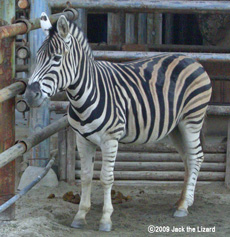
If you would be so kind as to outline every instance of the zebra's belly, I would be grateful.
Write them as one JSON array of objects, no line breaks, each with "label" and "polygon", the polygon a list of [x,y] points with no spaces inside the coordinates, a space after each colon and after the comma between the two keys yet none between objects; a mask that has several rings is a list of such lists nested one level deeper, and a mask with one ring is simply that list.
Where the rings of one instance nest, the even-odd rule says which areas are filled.
[{"label": "zebra's belly", "polygon": [[155,125],[155,126],[152,124],[147,125],[149,126],[144,127],[143,124],[139,124],[137,130],[137,124],[135,124],[133,120],[132,122],[129,121],[127,128],[124,135],[119,141],[120,143],[129,144],[142,144],[150,142],[152,143],[160,140],[167,136],[171,131],[172,131],[173,127],[171,127],[170,131],[166,128],[161,131],[159,131],[160,126]]}]

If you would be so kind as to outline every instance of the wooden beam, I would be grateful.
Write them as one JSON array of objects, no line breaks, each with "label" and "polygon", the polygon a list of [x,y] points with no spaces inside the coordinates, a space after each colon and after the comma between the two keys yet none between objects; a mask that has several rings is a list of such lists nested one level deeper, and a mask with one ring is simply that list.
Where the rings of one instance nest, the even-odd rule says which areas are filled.
[{"label": "wooden beam", "polygon": [[227,148],[226,163],[225,179],[225,184],[227,188],[230,188],[230,118],[228,121],[227,141]]},{"label": "wooden beam", "polygon": [[[151,152],[153,153],[141,152],[118,152],[116,160],[116,162],[165,162],[182,162],[182,160],[179,154],[177,153],[154,153],[154,151]],[[205,163],[225,163],[226,159],[226,154],[224,153],[212,153],[214,154],[205,153],[205,160],[204,158]],[[101,161],[102,160],[102,156],[101,152],[96,152],[96,156],[95,160],[97,161]],[[80,160],[79,156],[78,156],[76,161]],[[76,168],[78,167],[77,165]]]},{"label": "wooden beam", "polygon": [[[184,179],[184,172],[180,171],[114,171],[114,174],[115,180],[145,180],[164,181],[179,181]],[[225,176],[225,172],[199,172],[198,180],[203,181],[224,181]],[[94,179],[100,179],[100,171],[94,171]],[[75,170],[76,178],[80,179],[80,170]]]}]

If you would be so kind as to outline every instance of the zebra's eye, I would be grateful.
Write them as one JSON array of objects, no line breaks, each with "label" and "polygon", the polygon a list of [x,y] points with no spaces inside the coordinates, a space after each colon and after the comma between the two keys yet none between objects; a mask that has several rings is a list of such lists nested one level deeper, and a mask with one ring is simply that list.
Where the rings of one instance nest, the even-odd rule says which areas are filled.
[{"label": "zebra's eye", "polygon": [[59,62],[61,58],[61,55],[54,55],[53,59],[55,62]]}]

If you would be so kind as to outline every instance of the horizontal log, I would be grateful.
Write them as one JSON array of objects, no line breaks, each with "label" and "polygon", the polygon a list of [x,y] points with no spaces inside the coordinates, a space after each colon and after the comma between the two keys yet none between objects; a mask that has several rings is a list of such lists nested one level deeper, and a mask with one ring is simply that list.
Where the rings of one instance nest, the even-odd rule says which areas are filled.
[{"label": "horizontal log", "polygon": [[[227,1],[167,1],[163,1],[143,0],[139,1],[125,0],[120,1],[108,0],[84,0],[86,1],[78,0],[71,1],[71,6],[75,8],[82,8],[95,11],[99,10],[100,11],[123,10],[127,12],[156,12],[179,13],[212,13],[216,14],[219,13],[223,13],[230,14],[230,7]],[[52,8],[57,9],[62,9],[66,7],[66,0],[60,0],[58,1],[50,0],[48,5]]]},{"label": "horizontal log", "polygon": [[102,43],[103,44],[94,43],[90,43],[92,50],[96,50],[115,51],[144,51],[165,52],[193,52],[214,53],[230,53],[230,48],[226,47],[213,46],[197,45],[188,45],[158,44],[153,45],[143,44],[130,44],[110,45],[106,44]]},{"label": "horizontal log", "polygon": [[[177,187],[175,188],[183,187],[183,181],[161,181],[143,180],[114,180],[114,185],[119,186],[144,186],[159,187],[164,187],[166,188],[170,186],[171,187]],[[207,185],[218,184],[223,185],[223,181],[199,181],[198,179],[197,186],[198,187],[199,187]],[[93,180],[93,184],[101,184],[100,180]],[[77,185],[80,185],[81,181],[80,179],[77,179],[76,182]]]},{"label": "horizontal log", "polygon": [[[96,60],[103,60],[115,62],[122,62],[135,60],[143,58],[152,57],[158,56],[158,55],[162,54],[162,52],[158,52],[130,51],[93,51],[93,54]],[[184,55],[202,62],[230,62],[230,55],[226,53],[196,53],[180,52]],[[171,52],[171,54],[177,54],[177,52]]]},{"label": "horizontal log", "polygon": [[[184,164],[181,162],[116,162],[115,165],[115,171],[184,171]],[[225,172],[226,167],[226,163],[203,163],[201,167],[201,171],[202,171]],[[96,161],[94,165],[94,170],[101,170],[102,162],[100,161]],[[80,169],[81,166],[80,161],[76,161],[76,169]]]},{"label": "horizontal log", "polygon": [[[59,110],[65,112],[66,112],[66,109],[69,103],[68,99],[67,98],[66,93],[58,93],[57,96],[52,97],[51,100],[52,101],[50,107],[51,111]],[[220,106],[210,105],[209,107],[208,105],[207,114],[209,116],[230,116],[230,106]]]},{"label": "horizontal log", "polygon": [[[114,174],[115,180],[144,180],[163,181],[179,181],[184,179],[184,172],[180,171],[115,171]],[[225,176],[225,172],[204,172],[204,171],[199,173],[198,180],[203,181],[224,181]],[[100,179],[100,171],[94,171],[94,175],[93,178],[96,179]],[[80,171],[76,169],[75,174],[77,179],[81,178],[80,177]]]},{"label": "horizontal log", "polygon": [[[116,162],[182,162],[182,160],[179,154],[175,153],[150,153],[132,152],[118,152],[116,160]],[[205,156],[204,161],[207,163],[224,163],[226,160],[226,154],[222,153],[210,154],[208,152]],[[102,160],[102,156],[101,152],[97,152],[96,155],[95,159],[96,161],[100,161]],[[80,160],[79,155],[78,155],[76,160]]]},{"label": "horizontal log", "polygon": [[209,106],[207,110],[207,115],[209,115],[209,116],[211,115],[218,116],[222,115],[220,116],[230,116],[230,106],[217,106],[211,105],[213,106]]},{"label": "horizontal log", "polygon": [[[167,153],[176,152],[176,150],[172,144],[166,143],[148,143],[143,145],[124,144],[119,144],[119,151],[123,151],[128,152],[128,151],[135,152],[146,152],[163,153]],[[203,149],[204,151],[204,153],[226,153],[226,143],[221,143],[219,144],[206,144]]]}]

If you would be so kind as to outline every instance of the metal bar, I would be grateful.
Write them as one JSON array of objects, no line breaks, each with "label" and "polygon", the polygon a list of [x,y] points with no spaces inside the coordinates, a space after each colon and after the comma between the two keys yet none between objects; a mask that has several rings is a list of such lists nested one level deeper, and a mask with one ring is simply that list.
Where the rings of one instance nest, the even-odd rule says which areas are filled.
[{"label": "metal bar", "polygon": [[[134,51],[130,52],[118,51],[95,51],[93,52],[95,59],[99,60],[116,61],[127,61],[134,60],[147,57],[153,57],[159,55],[163,53],[155,52],[140,52]],[[180,53],[189,57],[202,61],[217,62],[215,61],[224,62],[229,62],[230,60],[230,54],[221,54],[213,53],[215,54],[209,53],[190,53],[184,52],[186,53]],[[172,54],[176,54],[176,52],[169,52]]]},{"label": "metal bar", "polygon": [[7,209],[8,208],[13,204],[19,199],[23,196],[30,190],[38,183],[44,178],[51,168],[54,162],[55,158],[54,156],[49,162],[40,175],[34,180],[23,189],[17,194],[2,205],[0,207],[0,213]]},{"label": "metal bar", "polygon": [[[207,111],[207,115],[225,116],[230,116],[230,106],[223,106],[209,105]],[[51,101],[50,106],[50,111],[59,111],[66,112],[69,105],[69,102],[67,101]]]},{"label": "metal bar", "polygon": [[26,87],[26,83],[22,82],[24,81],[18,81],[20,82],[16,82],[7,87],[6,87],[1,90],[0,91],[0,103],[1,103],[16,96],[18,94],[23,93]]},{"label": "metal bar", "polygon": [[[22,19],[21,22],[20,22],[6,26],[1,26],[0,29],[0,39],[1,39],[27,33],[32,30],[34,30],[40,28],[40,18],[35,18],[37,19],[31,19],[27,21]],[[71,20],[75,20],[76,19],[78,15],[76,10],[72,9],[70,10],[72,11],[66,11],[61,13],[50,15],[49,18],[52,24],[56,22],[61,15],[65,15],[67,19]]]},{"label": "metal bar", "polygon": [[7,164],[26,152],[36,145],[43,141],[62,129],[68,126],[68,121],[67,116],[64,116],[64,117],[53,123],[41,130],[20,141],[16,144],[3,152],[0,155],[0,168],[1,168]]},{"label": "metal bar", "polygon": [[[228,1],[158,1],[148,0],[150,1],[144,0],[137,1],[127,0],[122,1],[104,0],[84,0],[86,1],[78,0],[71,0],[71,7],[76,8],[83,8],[91,10],[101,10],[105,11],[114,10],[125,10],[128,12],[152,12],[185,13],[215,13],[213,14],[221,13],[230,14],[230,5]],[[66,7],[66,0],[59,0],[58,2],[54,0],[50,0],[49,4],[51,8],[62,9]]]},{"label": "metal bar", "polygon": [[91,48],[94,50],[116,51],[139,51],[140,48],[142,48],[142,51],[146,51],[173,52],[192,52],[213,53],[230,53],[230,48],[228,47],[213,46],[197,45],[184,45],[166,44],[168,45],[161,44],[157,44],[153,45],[149,44],[142,44],[142,45],[131,43],[133,44],[127,43],[129,44],[115,45],[99,45],[95,43],[90,43]]},{"label": "metal bar", "polygon": [[51,112],[52,111],[57,111],[61,112],[59,111],[67,112],[67,110],[69,106],[69,101],[51,101],[50,104],[49,108]]},{"label": "metal bar", "polygon": [[[58,112],[56,111],[66,113],[69,106],[69,101],[51,101],[48,108],[50,112],[54,112],[52,111]],[[16,105],[16,109],[20,112],[22,112],[20,113],[26,112],[30,110],[28,105],[27,104],[25,100],[19,100]]]},{"label": "metal bar", "polygon": [[16,65],[16,73],[23,72],[29,72],[29,66],[27,65]]}]

